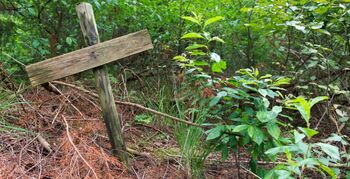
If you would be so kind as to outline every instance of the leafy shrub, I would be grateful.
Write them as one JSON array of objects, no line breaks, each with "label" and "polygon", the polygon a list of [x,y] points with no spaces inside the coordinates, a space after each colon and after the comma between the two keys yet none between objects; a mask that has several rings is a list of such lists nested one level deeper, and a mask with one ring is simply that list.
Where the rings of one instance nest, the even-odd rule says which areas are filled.
[{"label": "leafy shrub", "polygon": [[[192,111],[203,105],[208,107],[208,112],[200,122],[205,126],[214,126],[205,131],[207,151],[221,151],[223,161],[229,156],[230,151],[238,153],[239,148],[244,148],[250,155],[250,162],[251,170],[258,175],[268,177],[304,177],[306,169],[318,171],[324,175],[336,176],[335,170],[328,167],[329,162],[337,163],[341,161],[338,147],[327,143],[318,142],[312,143],[311,138],[318,133],[315,129],[310,129],[311,108],[317,103],[328,98],[326,97],[317,97],[310,100],[300,97],[288,101],[282,93],[285,89],[280,86],[288,85],[291,79],[283,76],[261,75],[259,70],[255,68],[238,70],[235,76],[227,77],[221,75],[227,67],[226,62],[216,53],[209,50],[213,43],[225,43],[222,39],[211,34],[205,30],[207,26],[224,18],[219,16],[204,21],[202,16],[193,13],[192,17],[186,16],[182,18],[195,24],[201,29],[196,32],[190,32],[183,35],[181,39],[191,40],[182,55],[173,58],[184,71],[187,80],[193,84],[185,86]],[[282,113],[283,108],[297,109],[306,123],[306,127],[288,130],[291,126],[279,119],[283,118],[292,119]],[[279,165],[269,172],[257,166],[259,160],[275,160],[279,153],[286,153],[287,163]],[[308,142],[302,142],[306,136]],[[281,131],[282,126],[286,132]]]}]

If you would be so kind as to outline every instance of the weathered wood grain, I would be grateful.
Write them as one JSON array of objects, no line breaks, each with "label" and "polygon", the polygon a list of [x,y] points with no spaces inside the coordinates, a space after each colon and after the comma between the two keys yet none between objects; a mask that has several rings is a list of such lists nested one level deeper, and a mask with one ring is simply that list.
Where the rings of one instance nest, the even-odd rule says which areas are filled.
[{"label": "weathered wood grain", "polygon": [[[57,79],[71,75],[90,69],[112,62],[116,60],[124,58],[131,55],[136,54],[149,49],[153,48],[151,40],[147,30],[144,30],[130,34],[117,38],[101,43],[95,44],[100,41],[92,38],[95,38],[91,36],[87,45],[97,44],[92,46],[91,46],[43,61],[30,65],[26,67],[27,72],[32,85],[34,86]],[[91,33],[90,36],[98,35],[91,32],[85,32],[87,33]],[[83,26],[88,24],[82,24]]]},{"label": "weathered wood grain", "polygon": [[[127,167],[129,162],[128,159],[128,155],[124,141],[122,133],[121,126],[117,112],[114,100],[106,66],[105,65],[93,69],[95,76],[97,92],[98,92],[103,117],[107,130],[108,134],[112,147],[112,151]],[[117,48],[109,48],[109,46],[104,46],[107,50],[102,50],[103,52],[109,54],[105,56],[97,54],[98,58],[92,58],[87,62],[91,61],[91,65],[96,63],[92,61],[107,61],[102,58],[112,59],[116,59],[116,57],[127,56],[133,53],[142,51],[151,47],[150,42],[149,36],[147,35],[147,31],[142,31],[128,37],[124,37],[122,41],[119,41],[122,45]],[[77,12],[80,22],[81,29],[85,40],[88,45],[93,45],[99,42],[99,38],[94,17],[93,10],[91,5],[87,3],[80,3],[76,8]],[[134,45],[138,48],[135,48],[130,45]],[[130,42],[125,42],[126,39]],[[118,54],[114,52],[119,51]],[[135,38],[129,38],[131,37],[137,37]]]}]

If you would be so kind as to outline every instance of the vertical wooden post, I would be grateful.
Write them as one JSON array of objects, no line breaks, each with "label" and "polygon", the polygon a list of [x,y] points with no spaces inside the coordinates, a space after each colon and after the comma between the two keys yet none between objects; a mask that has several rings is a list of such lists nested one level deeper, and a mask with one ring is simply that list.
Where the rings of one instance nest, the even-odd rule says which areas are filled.
[{"label": "vertical wooden post", "polygon": [[[128,155],[122,134],[121,125],[118,117],[110,83],[108,76],[107,68],[105,65],[100,67],[93,69],[95,75],[96,85],[99,97],[104,120],[112,147],[112,152],[116,155],[128,166]],[[92,6],[88,3],[80,3],[76,8],[82,32],[86,43],[89,46],[96,44],[100,42]],[[92,53],[91,55],[92,57],[96,54]]]}]

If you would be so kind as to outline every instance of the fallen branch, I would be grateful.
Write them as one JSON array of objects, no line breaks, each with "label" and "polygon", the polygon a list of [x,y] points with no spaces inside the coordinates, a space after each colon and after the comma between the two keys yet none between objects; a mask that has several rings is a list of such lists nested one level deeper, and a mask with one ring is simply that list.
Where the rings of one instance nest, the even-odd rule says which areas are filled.
[{"label": "fallen branch", "polygon": [[[150,108],[148,108],[139,104],[134,103],[130,102],[119,101],[115,101],[116,104],[132,106],[132,107],[136,107],[149,112],[165,117],[173,120],[179,122],[184,123],[188,125],[199,127],[203,127],[199,124],[198,124],[188,121],[172,116],[155,110]],[[83,88],[76,86],[75,85],[59,81],[52,81],[51,83],[59,84],[62,85],[70,87],[81,91],[86,93],[90,95],[98,98],[98,96],[97,94]]]},{"label": "fallen branch", "polygon": [[78,149],[75,145],[70,135],[69,130],[69,126],[67,121],[63,115],[62,116],[62,117],[65,123],[66,127],[66,131],[68,139],[71,144],[78,155],[88,167],[93,173],[95,178],[98,179],[98,177],[96,173],[92,167],[85,159],[81,154]]}]

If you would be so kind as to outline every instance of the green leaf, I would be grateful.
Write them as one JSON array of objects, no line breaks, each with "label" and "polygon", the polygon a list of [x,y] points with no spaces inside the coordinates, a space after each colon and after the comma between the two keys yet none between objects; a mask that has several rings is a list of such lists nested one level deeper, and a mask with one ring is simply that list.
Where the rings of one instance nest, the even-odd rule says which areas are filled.
[{"label": "green leaf", "polygon": [[309,139],[320,132],[317,131],[309,128],[303,128],[299,127],[300,130],[305,134],[306,134],[306,135],[308,138]]},{"label": "green leaf", "polygon": [[267,123],[266,127],[268,132],[271,136],[277,140],[280,136],[280,132],[281,132],[279,127],[276,123],[270,122],[268,123]]},{"label": "green leaf", "polygon": [[210,39],[209,42],[214,41],[220,42],[221,43],[225,43],[224,40],[218,37],[214,37]]},{"label": "green leaf", "polygon": [[262,96],[266,97],[266,96],[268,93],[266,89],[259,89],[258,91]]},{"label": "green leaf", "polygon": [[181,39],[189,39],[194,38],[195,39],[200,38],[204,38],[201,34],[193,32],[189,33],[188,33],[182,36]]},{"label": "green leaf", "polygon": [[195,44],[197,43],[193,44],[185,48],[187,49],[184,49],[189,51],[201,48],[207,48],[205,49],[209,48],[205,45],[201,44]]},{"label": "green leaf", "polygon": [[260,122],[264,123],[269,121],[273,119],[273,118],[270,117],[272,116],[270,111],[258,111],[256,115],[257,118]]},{"label": "green leaf", "polygon": [[260,145],[265,137],[264,133],[263,132],[263,131],[258,128],[255,128],[255,134],[253,138],[253,142],[254,141],[259,145]]},{"label": "green leaf", "polygon": [[234,127],[232,132],[240,132],[247,129],[249,126],[250,125],[242,124],[244,125],[239,125]]},{"label": "green leaf", "polygon": [[218,96],[216,96],[210,101],[209,106],[211,107],[216,105],[222,97],[227,96],[227,92],[223,91],[220,92],[216,95]]},{"label": "green leaf", "polygon": [[326,166],[321,163],[319,163],[320,168],[327,173],[334,179],[338,178],[337,177],[335,172],[333,172],[335,171],[330,168]]},{"label": "green leaf", "polygon": [[329,98],[326,96],[321,96],[314,98],[310,101],[310,105],[311,107],[317,103],[324,100],[327,100]]},{"label": "green leaf", "polygon": [[193,50],[193,52],[192,50],[190,54],[193,56],[203,56],[208,55],[202,51],[198,50]]},{"label": "green leaf", "polygon": [[182,20],[183,19],[190,21],[199,25],[200,25],[200,22],[196,19],[194,17],[188,16],[182,16]]},{"label": "green leaf", "polygon": [[206,132],[208,135],[206,139],[206,140],[210,140],[215,139],[221,136],[222,131],[224,131],[225,127],[226,126],[220,125],[218,126],[217,126],[214,128],[207,131]]},{"label": "green leaf", "polygon": [[68,37],[66,38],[66,42],[68,45],[72,45],[73,41],[74,40],[70,37]]},{"label": "green leaf", "polygon": [[208,63],[204,61],[199,61],[197,60],[192,63],[196,66],[205,66],[210,65]]},{"label": "green leaf", "polygon": [[176,56],[172,59],[177,61],[180,62],[187,62],[188,60],[188,59],[180,55]]},{"label": "green leaf", "polygon": [[294,130],[294,143],[298,143],[303,141],[302,140],[305,138],[305,135],[300,133],[296,130]]},{"label": "green leaf", "polygon": [[252,139],[253,141],[259,145],[261,144],[265,136],[263,132],[264,131],[262,131],[258,128],[253,126],[249,126],[247,132],[248,130],[248,134]]},{"label": "green leaf", "polygon": [[225,61],[221,61],[219,62],[213,63],[211,67],[212,72],[215,72],[222,73],[224,69],[225,71],[226,67],[226,63]]},{"label": "green leaf", "polygon": [[247,131],[249,136],[250,136],[252,139],[255,133],[254,126],[249,126]]},{"label": "green leaf", "polygon": [[282,113],[282,107],[280,106],[274,106],[272,109],[272,111],[276,114],[276,118],[277,116],[281,111]]},{"label": "green leaf", "polygon": [[225,17],[220,16],[216,16],[216,17],[211,18],[207,20],[204,24],[204,27],[206,27],[206,26],[215,22],[223,19]]},{"label": "green leaf", "polygon": [[323,143],[316,143],[313,145],[318,146],[322,149],[323,153],[324,152],[329,156],[334,159],[339,160],[340,160],[339,148],[335,146],[329,144]]},{"label": "green leaf", "polygon": [[306,122],[308,127],[310,126],[309,119],[310,121],[311,111],[311,106],[309,102],[304,98],[300,96],[295,99],[287,101],[286,100],[286,105],[291,105],[297,108],[297,109],[302,116],[303,118]]},{"label": "green leaf", "polygon": [[153,118],[152,116],[145,114],[139,114],[141,115],[136,115],[134,119],[136,122],[141,123],[148,124],[152,122]]},{"label": "green leaf", "polygon": [[290,84],[291,78],[281,77],[279,78],[274,82],[270,85],[272,86],[279,86],[283,85]]},{"label": "green leaf", "polygon": [[321,29],[323,27],[324,23],[323,21],[321,22],[314,23],[311,25],[311,29],[317,30],[315,29]]}]

